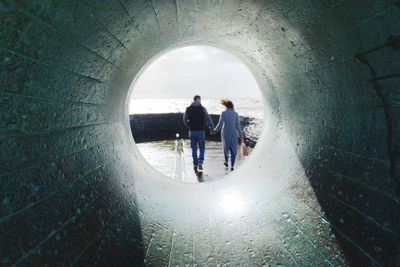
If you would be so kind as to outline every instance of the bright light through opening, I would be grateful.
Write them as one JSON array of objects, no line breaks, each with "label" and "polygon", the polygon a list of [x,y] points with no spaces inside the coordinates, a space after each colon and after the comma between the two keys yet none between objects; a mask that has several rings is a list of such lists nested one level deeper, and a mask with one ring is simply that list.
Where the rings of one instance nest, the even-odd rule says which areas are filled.
[{"label": "bright light through opening", "polygon": [[244,207],[244,200],[241,195],[237,192],[228,191],[223,193],[220,201],[221,208],[230,213],[237,213],[243,211]]},{"label": "bright light through opening", "polygon": [[[132,98],[177,98],[192,99],[195,94],[201,94],[203,99],[212,99],[227,98],[231,99],[246,98],[255,98],[260,99],[261,95],[256,81],[249,70],[239,59],[223,50],[214,47],[204,46],[189,46],[173,50],[163,55],[150,64],[142,74],[134,85]],[[130,114],[134,113],[138,113],[138,107],[130,105]]]}]

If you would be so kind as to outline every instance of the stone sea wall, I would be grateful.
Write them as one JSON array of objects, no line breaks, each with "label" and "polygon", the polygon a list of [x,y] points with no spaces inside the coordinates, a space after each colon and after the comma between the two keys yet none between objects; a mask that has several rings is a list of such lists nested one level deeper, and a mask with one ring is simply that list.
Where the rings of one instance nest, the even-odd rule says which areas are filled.
[{"label": "stone sea wall", "polygon": [[[130,126],[136,143],[139,143],[153,141],[175,139],[176,137],[177,132],[181,138],[188,139],[188,129],[184,126],[182,118],[183,118],[183,113],[163,113],[161,114],[140,114],[130,115]],[[248,146],[254,147],[257,142],[261,127],[261,121],[248,117],[240,117],[240,123],[245,136],[245,141]],[[206,140],[219,141],[221,140],[220,132],[215,135],[210,135],[208,131],[206,131]],[[215,126],[217,125],[220,115],[210,114]]]}]

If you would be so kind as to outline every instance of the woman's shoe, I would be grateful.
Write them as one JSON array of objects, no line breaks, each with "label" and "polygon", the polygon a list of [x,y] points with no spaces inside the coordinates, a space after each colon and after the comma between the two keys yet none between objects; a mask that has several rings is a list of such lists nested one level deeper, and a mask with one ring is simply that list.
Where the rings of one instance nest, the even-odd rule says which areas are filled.
[{"label": "woman's shoe", "polygon": [[231,167],[231,171],[235,170],[234,169],[234,167]]}]

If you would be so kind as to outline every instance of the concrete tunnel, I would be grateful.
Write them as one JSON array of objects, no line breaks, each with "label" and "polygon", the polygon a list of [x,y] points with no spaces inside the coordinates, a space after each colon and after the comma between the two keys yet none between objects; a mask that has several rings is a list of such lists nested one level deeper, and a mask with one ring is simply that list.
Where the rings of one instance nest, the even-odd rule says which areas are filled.
[{"label": "concrete tunnel", "polygon": [[[1,181],[0,200],[1,265],[36,266],[40,265],[161,266],[400,266],[400,260],[400,92],[399,88],[400,64],[400,1],[312,0],[295,1],[187,0],[102,0],[98,1],[36,0],[0,0],[1,94]],[[241,59],[253,73],[262,92],[265,111],[262,135],[252,154],[239,169],[218,181],[200,184],[178,183],[159,173],[144,160],[136,147],[130,131],[127,104],[131,86],[146,66],[162,54],[175,48],[193,44],[214,46],[226,50]]]}]

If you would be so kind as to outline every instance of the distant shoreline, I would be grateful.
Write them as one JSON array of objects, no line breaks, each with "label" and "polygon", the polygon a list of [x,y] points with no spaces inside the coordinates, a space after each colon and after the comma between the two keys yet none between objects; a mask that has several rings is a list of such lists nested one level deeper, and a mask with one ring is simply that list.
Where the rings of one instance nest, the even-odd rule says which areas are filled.
[{"label": "distant shoreline", "polygon": [[[129,104],[129,115],[144,114],[178,113],[184,112],[187,106],[189,106],[193,100],[192,99],[182,98],[135,98]],[[232,99],[236,111],[242,116],[254,118],[263,121],[264,107],[260,99],[253,98],[241,99]],[[209,114],[222,114],[220,113],[226,109],[219,103],[219,99],[204,98],[202,101],[203,106],[206,107]]]},{"label": "distant shoreline", "polygon": [[[193,99],[193,97],[189,97],[185,98],[179,97],[174,98],[168,97],[131,97],[131,100],[150,99],[178,99],[189,100]],[[232,100],[244,99],[245,100],[249,99],[250,100],[261,100],[261,97],[242,97],[232,98],[226,97]],[[211,99],[215,100],[216,99],[218,100],[225,97],[203,97],[203,100]]]}]

